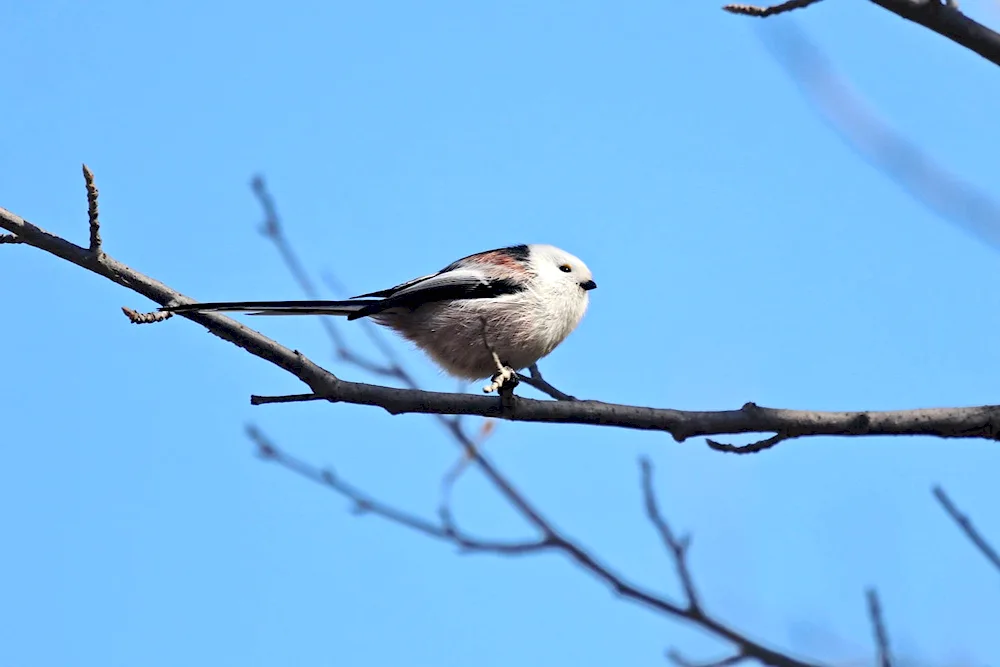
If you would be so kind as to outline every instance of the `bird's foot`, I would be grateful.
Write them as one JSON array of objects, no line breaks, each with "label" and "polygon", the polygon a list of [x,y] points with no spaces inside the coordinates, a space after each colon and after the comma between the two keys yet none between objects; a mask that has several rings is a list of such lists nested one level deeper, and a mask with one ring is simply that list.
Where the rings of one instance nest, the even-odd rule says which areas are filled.
[{"label": "bird's foot", "polygon": [[509,392],[519,383],[519,379],[514,369],[503,364],[496,353],[494,352],[493,357],[498,369],[496,373],[493,374],[491,383],[483,387],[484,393],[500,392],[501,388],[506,388]]}]

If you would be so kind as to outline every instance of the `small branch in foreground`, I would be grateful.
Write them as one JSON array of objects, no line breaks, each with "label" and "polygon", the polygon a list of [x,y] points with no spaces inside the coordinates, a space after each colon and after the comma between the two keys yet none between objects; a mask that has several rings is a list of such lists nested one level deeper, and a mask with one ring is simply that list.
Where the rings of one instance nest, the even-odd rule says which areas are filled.
[{"label": "small branch in foreground", "polygon": [[706,438],[707,445],[713,450],[727,453],[742,454],[751,454],[760,452],[773,447],[786,440],[792,439],[793,436],[779,433],[771,437],[752,443],[745,445],[734,445],[720,442]]},{"label": "small branch in foreground", "polygon": [[100,234],[100,226],[98,206],[98,189],[95,184],[94,175],[91,169],[86,164],[82,164],[82,169],[85,181],[88,205],[89,235],[90,240],[89,247],[90,251],[98,256],[102,251],[102,240]]},{"label": "small branch in foreground", "polygon": [[820,1],[821,0],[789,0],[776,5],[766,6],[760,6],[744,4],[730,4],[723,6],[723,10],[733,14],[743,15],[763,18],[788,12],[793,10],[807,7]]},{"label": "small branch in foreground", "polygon": [[939,486],[935,486],[932,493],[947,513],[976,547],[999,572],[1000,570],[1000,555],[996,550],[979,532],[968,518],[957,507],[943,489]]},{"label": "small branch in foreground", "polygon": [[888,634],[886,629],[879,599],[876,590],[873,587],[866,592],[869,615],[872,624],[876,646],[879,667],[893,667],[893,660],[889,645]]}]

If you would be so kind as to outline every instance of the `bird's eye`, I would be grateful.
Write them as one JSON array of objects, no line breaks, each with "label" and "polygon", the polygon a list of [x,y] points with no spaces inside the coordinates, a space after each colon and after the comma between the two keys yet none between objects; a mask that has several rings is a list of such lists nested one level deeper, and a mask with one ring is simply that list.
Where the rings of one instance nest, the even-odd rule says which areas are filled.
[{"label": "bird's eye", "polygon": [[559,267],[559,268],[562,272],[569,273],[572,271],[572,267],[568,264],[564,264]]}]

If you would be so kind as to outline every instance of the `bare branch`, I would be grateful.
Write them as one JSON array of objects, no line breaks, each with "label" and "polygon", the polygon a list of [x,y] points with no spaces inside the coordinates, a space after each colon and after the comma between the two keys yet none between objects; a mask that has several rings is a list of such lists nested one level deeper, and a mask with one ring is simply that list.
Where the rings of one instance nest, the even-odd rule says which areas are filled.
[{"label": "bare branch", "polygon": [[172,317],[173,313],[162,311],[156,311],[145,313],[141,313],[133,309],[126,307],[122,307],[123,312],[133,324],[145,324],[163,321]]},{"label": "bare branch", "polygon": [[[521,397],[517,400],[517,413],[505,416],[512,421],[595,425],[642,430],[659,430],[669,433],[679,442],[697,436],[781,431],[785,433],[794,432],[796,438],[825,435],[848,437],[866,436],[923,435],[957,439],[978,438],[998,441],[997,429],[1000,425],[1000,406],[913,409],[889,411],[831,412],[768,408],[749,403],[739,410],[723,411],[687,411],[616,404],[593,401],[538,401]],[[337,395],[305,394],[273,396],[251,395],[251,403],[255,405],[326,400],[379,406],[393,414],[414,413],[504,417],[492,398],[463,394],[404,390],[342,382],[343,387],[366,387],[348,396],[343,391]],[[790,435],[776,436],[742,447],[714,441],[709,445],[718,451],[744,453],[766,449],[783,440],[793,439]]]},{"label": "bare branch", "polygon": [[760,6],[744,4],[731,4],[723,6],[723,10],[734,14],[750,16],[763,18],[788,12],[793,10],[807,7],[820,1],[821,0],[788,0],[777,5],[765,6]]},{"label": "bare branch", "polygon": [[[695,436],[760,432],[793,433],[798,437],[814,435],[929,435],[952,438],[982,438],[996,440],[1000,431],[1000,406],[865,412],[821,412],[765,408],[749,403],[739,410],[708,412],[684,411],[604,403],[597,401],[541,401],[519,397],[515,413],[505,416],[515,421],[596,425],[669,432],[678,441]],[[493,397],[402,389],[343,381],[304,356],[221,314],[192,312],[183,316],[207,327],[209,331],[290,372],[310,387],[312,395],[323,400],[381,407],[392,414],[413,413],[505,417],[501,402]],[[41,229],[6,210],[0,208],[0,226],[32,245],[105,277],[159,303],[193,303],[183,295],[109,257],[99,262],[89,251]],[[275,400],[258,397],[257,402]]]},{"label": "bare branch", "polygon": [[937,0],[870,0],[877,5],[903,18],[925,27],[976,53],[992,63],[1000,65],[1000,34],[970,18],[959,11],[956,0],[948,0],[943,4]]},{"label": "bare branch", "polygon": [[[957,0],[947,0],[943,3],[939,0],[870,0],[875,4],[903,18],[918,24],[978,54],[992,63],[1000,65],[1000,34],[970,18],[961,12],[958,8]],[[723,6],[723,10],[731,13],[756,17],[767,17],[810,6],[820,0],[790,0],[769,7],[743,4],[730,4]]]},{"label": "bare branch", "polygon": [[726,443],[722,443],[711,439],[706,439],[706,443],[711,449],[722,452],[738,454],[748,454],[757,453],[771,448],[784,441],[792,438],[792,436],[780,433],[771,437],[746,445],[734,445]]},{"label": "bare branch", "polygon": [[[501,492],[510,499],[515,498],[514,504],[528,522],[540,532],[541,538],[516,542],[487,540],[470,536],[457,528],[447,504],[443,504],[439,512],[441,523],[435,523],[382,502],[340,479],[330,471],[316,468],[281,451],[254,426],[247,426],[247,434],[255,442],[262,457],[333,491],[352,502],[353,510],[359,514],[370,513],[434,539],[454,544],[464,551],[516,556],[552,551],[561,552],[577,565],[606,583],[621,597],[701,627],[714,635],[735,645],[739,650],[740,659],[753,659],[775,667],[816,667],[765,647],[705,615],[699,607],[683,607],[639,588],[602,564],[569,538],[558,531],[545,519],[507,482]],[[488,473],[493,467],[473,449],[474,459],[496,486],[496,478]],[[735,664],[735,659],[712,663],[721,667]],[[648,472],[650,466],[646,461],[643,473]],[[660,517],[660,525],[666,525]]]},{"label": "bare branch", "polygon": [[96,255],[100,255],[102,251],[102,242],[100,234],[100,227],[98,205],[98,190],[95,184],[93,171],[86,164],[82,164],[82,171],[84,176],[87,195],[90,242],[89,247],[90,251]]},{"label": "bare branch", "polygon": [[297,394],[272,396],[250,395],[250,401],[251,405],[260,405],[305,402],[323,400],[327,400],[322,397],[311,393],[306,394]]},{"label": "bare branch", "polygon": [[641,484],[647,516],[656,529],[673,560],[688,603],[688,613],[694,615],[701,615],[701,609],[697,593],[687,563],[687,552],[690,545],[690,537],[677,539],[669,525],[661,515],[653,488],[652,471],[652,465],[648,458],[642,457],[640,461],[641,477]]},{"label": "bare branch", "polygon": [[5,244],[19,244],[24,242],[16,236],[12,234],[0,234],[0,245]]},{"label": "bare branch", "polygon": [[570,401],[577,401],[577,398],[561,391],[552,385],[544,379],[536,363],[531,365],[528,370],[529,374],[526,376],[520,376],[521,381],[527,384],[557,400]]},{"label": "bare branch", "polygon": [[[366,335],[379,352],[388,362],[388,368],[411,388],[418,388],[413,379],[406,371],[397,352],[386,340],[381,330],[366,318],[362,318],[360,323]],[[331,272],[325,271],[322,278],[332,292],[346,299],[348,294],[339,280]]]},{"label": "bare branch", "polygon": [[440,525],[382,502],[339,478],[332,471],[319,469],[292,456],[277,448],[256,426],[247,425],[246,434],[256,445],[261,458],[275,463],[309,480],[328,488],[352,502],[352,509],[357,514],[371,514],[438,540],[452,543],[466,551],[489,552],[505,555],[520,555],[551,548],[550,544],[543,540],[520,542],[482,540],[458,531],[452,523]]},{"label": "bare branch", "polygon": [[879,599],[875,589],[871,588],[866,592],[869,614],[872,623],[878,658],[878,663],[879,667],[893,667],[893,661],[886,629]]},{"label": "bare branch", "polygon": [[957,507],[943,489],[939,486],[934,486],[933,491],[934,495],[943,508],[976,547],[999,572],[1000,570],[1000,555],[996,550],[978,531],[967,517]]},{"label": "bare branch", "polygon": [[[287,237],[273,199],[262,176],[258,175],[251,180],[251,189],[263,209],[264,219],[259,231],[277,248],[284,264],[302,291],[311,299],[322,298]],[[319,317],[319,322],[333,345],[336,354],[339,359],[376,375],[399,378],[398,366],[394,365],[387,366],[374,362],[355,353],[349,349],[343,336],[331,317]]]},{"label": "bare branch", "polygon": [[679,667],[730,667],[751,658],[743,653],[737,653],[726,658],[718,660],[703,662],[695,662],[688,659],[676,650],[670,650],[666,656]]},{"label": "bare branch", "polygon": [[260,228],[260,232],[274,244],[281,254],[286,265],[301,288],[311,299],[320,299],[319,294],[304,267],[294,252],[285,234],[272,197],[267,189],[266,184],[262,176],[258,175],[251,180],[251,189],[264,210],[265,218]]},{"label": "bare branch", "polygon": [[[205,326],[212,333],[301,378],[317,399],[380,407],[392,414],[416,413],[446,415],[473,415],[529,422],[584,424],[669,432],[678,442],[694,436],[762,432],[793,433],[798,437],[813,435],[932,435],[941,437],[997,439],[1000,432],[1000,406],[867,412],[823,412],[766,408],[749,403],[739,410],[708,412],[685,411],[613,404],[596,401],[541,401],[518,397],[516,411],[504,411],[502,401],[492,397],[385,387],[342,380],[302,355],[225,316],[215,313],[191,312],[182,316]],[[171,288],[107,256],[99,261],[88,251],[43,230],[0,207],[0,227],[14,233],[30,244],[114,281],[160,304],[194,302]],[[468,441],[457,424],[444,420],[447,427]],[[254,403],[282,400],[257,396]]]}]

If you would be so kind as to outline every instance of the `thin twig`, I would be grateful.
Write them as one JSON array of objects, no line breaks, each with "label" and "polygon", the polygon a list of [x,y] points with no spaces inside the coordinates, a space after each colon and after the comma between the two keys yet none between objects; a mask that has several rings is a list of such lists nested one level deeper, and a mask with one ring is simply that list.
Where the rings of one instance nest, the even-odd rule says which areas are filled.
[{"label": "thin twig", "polygon": [[[264,219],[259,231],[277,248],[284,264],[302,291],[311,299],[320,299],[320,294],[301,261],[295,252],[286,234],[273,199],[262,176],[258,175],[251,180],[251,189],[263,209]],[[319,322],[332,343],[337,357],[343,361],[350,363],[370,373],[386,377],[399,377],[394,368],[375,363],[350,351],[343,336],[331,317],[320,317]]]},{"label": "thin twig", "polygon": [[126,307],[122,307],[123,312],[133,324],[148,324],[163,321],[171,317],[173,313],[161,311],[156,311],[145,313],[141,313],[133,309]]},{"label": "thin twig", "polygon": [[[413,388],[417,388],[413,380],[405,370],[397,351],[387,341],[380,328],[367,318],[362,318],[359,323],[367,336],[377,350],[387,361],[387,368],[400,379]],[[332,273],[328,270],[323,272],[321,279],[333,293],[341,298],[348,298],[348,294],[343,285]]]},{"label": "thin twig", "polygon": [[711,661],[695,662],[688,659],[676,650],[669,650],[667,656],[673,663],[679,667],[730,667],[745,661],[751,657],[741,652],[722,659]]},{"label": "thin twig", "polygon": [[999,572],[1000,570],[1000,554],[979,532],[968,518],[957,507],[943,489],[939,486],[935,486],[932,492],[943,508],[976,547]]},{"label": "thin twig", "polygon": [[687,564],[687,553],[690,546],[690,538],[686,537],[678,539],[660,512],[653,486],[652,464],[648,458],[640,458],[641,484],[644,500],[645,509],[647,516],[656,529],[673,560],[688,603],[688,613],[694,616],[701,615],[701,607],[695,586]]},{"label": "thin twig", "polygon": [[874,588],[869,588],[866,593],[869,615],[873,629],[877,653],[879,667],[893,667],[893,660],[890,648],[888,636],[877,592]]},{"label": "thin twig", "polygon": [[[513,556],[552,551],[560,551],[577,565],[608,584],[619,596],[658,611],[695,624],[738,647],[741,654],[775,667],[816,667],[765,647],[703,614],[699,608],[683,607],[664,598],[643,590],[602,564],[568,537],[559,532],[545,519],[506,481],[501,491],[516,498],[515,506],[541,534],[539,539],[514,542],[488,540],[472,537],[458,529],[447,505],[439,510],[440,523],[435,523],[381,502],[340,479],[330,471],[314,467],[283,452],[253,426],[249,426],[246,433],[256,443],[261,456],[328,488],[351,501],[356,513],[370,513],[435,539],[452,543],[467,551]],[[734,663],[724,661],[717,664],[723,667]],[[496,484],[498,473],[489,478]],[[477,453],[476,458],[481,464],[485,461]]]},{"label": "thin twig", "polygon": [[763,18],[788,12],[793,10],[807,7],[820,1],[821,0],[789,0],[776,5],[766,6],[760,6],[745,4],[730,4],[723,6],[723,10],[734,14],[750,16]]},{"label": "thin twig", "polygon": [[89,250],[95,255],[99,256],[102,251],[102,242],[100,234],[100,226],[98,204],[98,189],[95,184],[93,171],[86,164],[82,164],[82,170],[87,194],[88,208],[89,232]]},{"label": "thin twig", "polygon": [[[285,266],[305,295],[311,299],[320,299],[321,296],[288,238],[273,198],[262,175],[255,175],[251,181],[251,189],[263,209],[264,219],[259,230],[277,249]],[[331,342],[339,359],[375,375],[405,380],[398,364],[391,360],[389,365],[380,364],[354,352],[347,346],[345,339],[331,317],[320,317],[320,323]],[[374,328],[370,322],[363,320],[363,326],[367,329]],[[381,352],[388,357],[389,350],[380,348]]]},{"label": "thin twig", "polygon": [[452,522],[440,525],[382,502],[341,479],[331,471],[317,468],[296,458],[277,448],[256,426],[248,425],[246,429],[247,436],[256,444],[261,457],[333,491],[352,502],[354,512],[358,514],[371,514],[438,540],[450,542],[468,551],[489,552],[506,555],[521,555],[550,548],[550,544],[542,540],[516,542],[484,540],[472,537],[458,530]]},{"label": "thin twig", "polygon": [[544,379],[536,363],[531,365],[528,369],[528,375],[519,378],[525,383],[539,390],[557,400],[572,401],[577,401],[577,398],[558,389]]},{"label": "thin twig", "polygon": [[745,445],[734,445],[726,443],[722,443],[711,439],[706,439],[707,445],[713,450],[727,453],[742,454],[751,454],[760,452],[769,449],[786,440],[791,439],[791,436],[779,433],[771,437],[752,443]]}]

